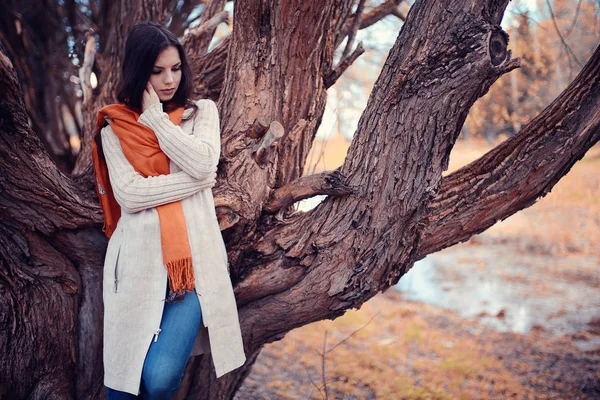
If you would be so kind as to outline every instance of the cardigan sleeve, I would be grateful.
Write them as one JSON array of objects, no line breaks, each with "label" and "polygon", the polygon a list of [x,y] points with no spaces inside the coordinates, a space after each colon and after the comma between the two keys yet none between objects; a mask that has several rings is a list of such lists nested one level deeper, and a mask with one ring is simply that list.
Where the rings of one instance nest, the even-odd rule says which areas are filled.
[{"label": "cardigan sleeve", "polygon": [[138,173],[129,162],[123,152],[118,138],[109,126],[101,130],[103,150],[108,169],[110,182],[116,199],[123,210],[130,213],[134,213],[147,209],[187,198],[200,190],[213,187],[216,181],[216,167],[211,173],[201,180],[195,179],[183,171],[171,174],[145,177]]},{"label": "cardigan sleeve", "polygon": [[211,100],[203,99],[196,102],[198,109],[193,122],[193,135],[186,134],[181,127],[176,125],[171,122],[167,113],[163,112],[162,103],[156,103],[146,109],[137,121],[147,126],[155,132],[162,150],[176,165],[191,176],[197,179],[202,179],[211,174],[218,165],[221,145],[219,116],[216,104]]}]

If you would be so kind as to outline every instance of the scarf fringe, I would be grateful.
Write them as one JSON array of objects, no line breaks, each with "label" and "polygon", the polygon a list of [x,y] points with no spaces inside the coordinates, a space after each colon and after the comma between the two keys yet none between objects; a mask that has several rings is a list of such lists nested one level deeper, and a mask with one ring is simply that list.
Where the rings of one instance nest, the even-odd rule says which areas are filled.
[{"label": "scarf fringe", "polygon": [[191,257],[185,258],[171,261],[166,264],[168,275],[170,289],[174,292],[189,291],[195,289],[194,274]]}]

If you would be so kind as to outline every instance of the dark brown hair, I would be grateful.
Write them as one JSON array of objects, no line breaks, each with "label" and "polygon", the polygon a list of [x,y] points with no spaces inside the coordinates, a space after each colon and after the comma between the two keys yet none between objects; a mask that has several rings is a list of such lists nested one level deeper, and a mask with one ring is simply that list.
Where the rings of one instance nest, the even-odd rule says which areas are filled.
[{"label": "dark brown hair", "polygon": [[194,108],[194,112],[187,118],[192,118],[197,110],[197,106],[190,98],[192,90],[192,74],[182,46],[175,36],[168,30],[159,24],[151,21],[146,21],[135,25],[127,37],[122,67],[122,71],[117,94],[118,101],[141,113],[143,92],[150,77],[154,64],[160,52],[173,45],[178,51],[181,61],[181,68],[182,74],[180,84],[172,99],[163,104],[166,112],[181,107]]}]

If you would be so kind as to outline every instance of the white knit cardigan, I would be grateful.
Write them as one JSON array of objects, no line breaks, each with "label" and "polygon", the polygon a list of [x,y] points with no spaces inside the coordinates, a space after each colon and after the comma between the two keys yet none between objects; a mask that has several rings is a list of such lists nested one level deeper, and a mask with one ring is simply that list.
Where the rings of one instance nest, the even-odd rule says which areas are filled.
[{"label": "white knit cardigan", "polygon": [[[210,350],[217,377],[242,365],[245,359],[236,303],[228,271],[227,253],[217,220],[212,192],[220,151],[220,132],[218,111],[213,101],[200,99],[197,103],[199,109],[195,117],[176,126],[171,122],[159,103],[151,106],[141,114],[137,121],[155,131],[161,148],[170,160],[170,174],[145,178],[135,171],[124,155],[119,140],[109,125],[101,130],[102,145],[108,168],[111,185],[123,213],[109,242],[104,265],[103,291],[104,311],[104,384],[110,388],[139,395],[143,363],[151,341],[160,339],[159,328],[164,305],[167,275],[162,256],[159,221],[156,206],[176,201],[182,201],[192,255],[196,290],[200,303],[203,323],[192,351],[192,356]],[[188,108],[184,113],[184,119],[192,111]]]}]

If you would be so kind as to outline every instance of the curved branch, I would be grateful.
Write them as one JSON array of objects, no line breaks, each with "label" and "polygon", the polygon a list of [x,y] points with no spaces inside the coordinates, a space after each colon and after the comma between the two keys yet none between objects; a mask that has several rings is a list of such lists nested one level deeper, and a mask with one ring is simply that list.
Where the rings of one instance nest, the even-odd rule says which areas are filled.
[{"label": "curved branch", "polygon": [[301,177],[286,185],[275,190],[270,201],[264,206],[263,210],[267,213],[274,213],[298,201],[318,195],[340,196],[355,193],[356,190],[342,183],[343,177],[338,169],[331,171],[325,171],[317,174]]},{"label": "curved branch", "polygon": [[[280,221],[273,215],[262,215],[259,227],[241,239],[230,252],[234,275],[242,280],[235,293],[247,302],[239,309],[244,331],[253,333],[247,342],[250,349],[294,328],[322,318],[335,318],[349,308],[357,307],[376,294],[390,287],[411,267],[418,255],[423,229],[423,218],[438,189],[452,148],[471,106],[503,74],[518,65],[510,57],[499,23],[507,1],[487,3],[481,0],[476,8],[480,14],[466,13],[467,0],[443,4],[432,1],[416,2],[374,86],[340,172],[344,175],[343,184],[356,189],[351,195],[327,198],[311,211],[292,214]],[[257,298],[255,291],[270,295]]]},{"label": "curved branch", "polygon": [[[325,109],[326,91],[322,78],[330,72],[333,60],[335,33],[350,14],[354,0],[344,0],[319,7],[307,7],[303,1],[286,2],[253,0],[246,2],[236,2],[233,14],[236,19],[230,39],[226,73],[227,79],[219,99],[222,133],[222,156],[219,173],[219,182],[213,191],[221,225],[230,228],[225,234],[229,239],[229,245],[234,246],[245,232],[252,231],[273,188],[283,186],[300,176]],[[264,163],[255,161],[253,150],[260,146],[262,127],[271,121],[278,121],[285,131],[277,147],[277,161]]]},{"label": "curved branch", "polygon": [[545,196],[570,169],[600,138],[600,45],[583,70],[562,94],[515,136],[511,138],[479,159],[444,178],[440,190],[423,219],[422,223],[427,226],[419,250],[419,258],[466,240],[522,209],[533,205],[538,198]]},{"label": "curved branch", "polygon": [[172,18],[168,28],[172,33],[178,37],[182,35],[186,28],[188,28],[190,22],[189,17],[194,8],[199,4],[196,0],[183,0],[176,8],[176,10],[171,11],[172,15]]},{"label": "curved branch", "polygon": [[547,0],[545,1],[548,7],[556,34],[557,34],[562,44],[566,51],[566,53],[569,58],[572,57],[577,63],[581,68],[583,65],[566,41],[559,29],[551,3]]},{"label": "curved branch", "polygon": [[[196,60],[203,55],[207,53],[208,49],[218,25],[229,20],[229,14],[227,11],[223,10],[221,5],[221,11],[214,13],[211,18],[202,23],[198,26],[190,30],[184,37],[182,41],[182,44],[187,55],[189,55],[191,65],[194,65]],[[208,9],[202,15],[212,10]]]},{"label": "curved branch", "polygon": [[357,58],[365,52],[361,41],[359,43],[353,52],[341,60],[335,68],[325,77],[324,82],[325,87],[329,88],[335,84],[335,83],[347,69],[351,65],[352,65]]},{"label": "curved branch", "polygon": [[342,60],[348,55],[353,44],[357,32],[361,24],[365,2],[365,0],[359,0],[356,12],[355,12],[352,25],[348,34],[347,42],[341,57]]},{"label": "curved branch", "polygon": [[369,27],[378,22],[382,19],[389,15],[393,15],[405,22],[406,18],[399,10],[398,6],[403,0],[386,0],[385,2],[374,8],[362,16],[361,20],[358,27],[354,27],[353,25],[356,20],[356,13],[349,17],[344,23],[339,33],[336,38],[335,47],[339,46],[345,37],[349,36],[356,29],[361,30]]},{"label": "curved branch", "polygon": [[45,234],[49,234],[63,228],[72,229],[80,227],[100,224],[102,220],[101,212],[93,193],[89,191],[84,191],[70,179],[59,171],[44,149],[39,139],[30,129],[21,89],[10,61],[0,50],[0,122],[0,168],[2,175],[0,182],[0,219],[16,221],[32,230],[36,230]]},{"label": "curved branch", "polygon": [[398,6],[403,0],[386,0],[385,2],[374,8],[364,15],[359,29],[364,29],[378,22],[382,19],[389,15],[393,15],[403,21],[406,21],[406,16],[398,10]]},{"label": "curved branch", "polygon": [[194,75],[194,98],[208,98],[217,101],[220,95],[224,81],[226,64],[229,51],[230,37],[226,37],[223,41],[218,44],[212,51],[199,58],[195,64]]}]

